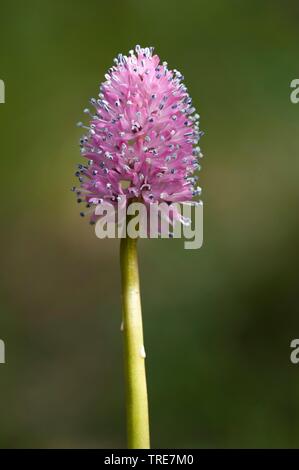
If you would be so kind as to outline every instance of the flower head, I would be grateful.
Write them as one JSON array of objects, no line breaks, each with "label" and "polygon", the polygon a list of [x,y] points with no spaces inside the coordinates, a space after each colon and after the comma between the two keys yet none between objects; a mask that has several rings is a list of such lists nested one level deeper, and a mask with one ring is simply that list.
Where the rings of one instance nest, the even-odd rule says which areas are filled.
[{"label": "flower head", "polygon": [[80,164],[76,173],[80,183],[80,188],[73,188],[78,196],[78,201],[84,201],[90,209],[86,212],[81,212],[82,217],[89,212],[92,224],[97,220],[95,209],[103,200],[116,205],[121,199],[125,199],[127,205],[132,200],[143,201],[147,207],[153,202],[180,203],[188,201],[200,193],[200,188],[196,186],[197,177],[192,174],[201,167],[197,160],[202,156],[200,148],[195,146],[203,133],[199,129],[198,120],[200,115],[196,114],[186,87],[182,82],[183,76],[176,70],[169,70],[166,62],[160,63],[159,57],[153,54],[153,48],[136,46],[135,51],[131,50],[128,56],[118,55],[105,77],[106,81],[101,84],[98,99],[93,98],[89,101],[95,110],[84,109],[90,117],[90,125],[77,124],[88,132],[80,139],[81,153],[88,161],[87,165]]}]

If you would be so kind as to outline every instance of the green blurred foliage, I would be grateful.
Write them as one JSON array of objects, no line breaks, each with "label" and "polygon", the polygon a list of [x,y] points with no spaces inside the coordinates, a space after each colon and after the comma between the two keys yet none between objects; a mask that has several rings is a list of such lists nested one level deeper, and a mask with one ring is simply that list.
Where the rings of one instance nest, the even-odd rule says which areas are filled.
[{"label": "green blurred foliage", "polygon": [[290,364],[290,340],[299,336],[298,303],[298,195],[299,105],[290,104],[290,81],[298,76],[299,5],[297,1],[217,0],[162,1],[36,0],[0,1],[0,77],[6,83],[6,104],[0,106],[0,126],[2,162],[0,336],[6,343],[7,365],[0,365],[0,447],[125,447],[125,438],[119,269],[117,241],[99,241],[87,224],[80,219],[70,188],[74,183],[73,172],[79,157],[78,141],[81,132],[75,127],[90,96],[94,96],[106,70],[118,52],[126,52],[136,44],[153,45],[163,60],[183,72],[206,133],[201,145],[206,156],[201,177],[204,205],[204,247],[195,251],[184,250],[182,241],[141,241],[140,258],[153,447],[299,447],[299,366]]}]

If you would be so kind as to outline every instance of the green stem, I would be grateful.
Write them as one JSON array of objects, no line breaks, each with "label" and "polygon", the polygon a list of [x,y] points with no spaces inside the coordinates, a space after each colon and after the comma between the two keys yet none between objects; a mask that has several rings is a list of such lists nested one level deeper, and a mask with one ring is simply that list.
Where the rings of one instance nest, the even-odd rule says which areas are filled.
[{"label": "green stem", "polygon": [[145,355],[143,337],[142,315],[141,308],[139,279],[137,249],[137,239],[126,238],[121,239],[120,253],[122,288],[123,323],[124,343],[125,372],[126,382],[126,398],[127,420],[128,447],[131,449],[150,448],[149,428],[148,405],[147,390],[145,368]]}]

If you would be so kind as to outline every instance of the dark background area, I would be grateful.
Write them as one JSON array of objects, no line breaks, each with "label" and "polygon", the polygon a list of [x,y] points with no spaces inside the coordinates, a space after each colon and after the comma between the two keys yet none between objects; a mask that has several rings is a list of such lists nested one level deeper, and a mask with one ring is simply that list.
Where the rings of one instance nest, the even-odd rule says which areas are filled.
[{"label": "dark background area", "polygon": [[125,427],[118,240],[97,240],[92,228],[80,217],[70,188],[75,182],[75,165],[80,160],[78,143],[81,132],[74,125],[81,120],[89,98],[97,94],[99,85],[117,53],[125,53],[137,44],[154,47],[160,58],[181,71],[201,118],[201,126],[206,134],[201,143],[205,156],[200,182],[203,189],[204,213],[204,246],[199,250],[184,250],[182,240],[143,240],[139,248],[153,448],[245,447],[299,447],[299,367],[290,362],[290,340],[299,337],[298,302],[298,237],[299,105],[290,103],[290,81],[298,77],[299,6],[297,1],[169,0],[158,1],[40,0],[0,1],[0,77],[6,84],[6,103],[0,105],[1,167],[1,233],[0,338],[5,341],[7,363],[0,366],[0,447],[125,447]]}]

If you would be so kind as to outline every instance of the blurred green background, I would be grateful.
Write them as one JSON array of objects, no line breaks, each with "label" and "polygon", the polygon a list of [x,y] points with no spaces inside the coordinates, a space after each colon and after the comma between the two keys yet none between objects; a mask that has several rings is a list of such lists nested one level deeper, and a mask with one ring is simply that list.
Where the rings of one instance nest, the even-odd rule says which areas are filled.
[{"label": "blurred green background", "polygon": [[298,77],[299,5],[297,1],[169,0],[128,0],[108,2],[97,0],[0,0],[0,77],[6,83],[6,103],[0,106],[1,165],[1,257],[0,338],[6,342],[6,365],[0,365],[0,447],[125,447],[125,428],[118,241],[98,240],[90,226],[80,218],[70,187],[75,183],[75,164],[80,160],[78,142],[81,133],[74,124],[83,118],[82,112],[118,52],[125,53],[136,44],[154,46],[161,58],[184,74],[187,87],[202,118],[201,125],[206,134],[201,143],[205,156],[201,178],[204,206],[204,246],[199,250],[184,250],[182,241],[143,240],[139,246],[153,448],[243,447],[299,447],[299,367],[290,363],[290,340],[299,337],[298,298],[299,107],[290,102],[290,81]]}]

